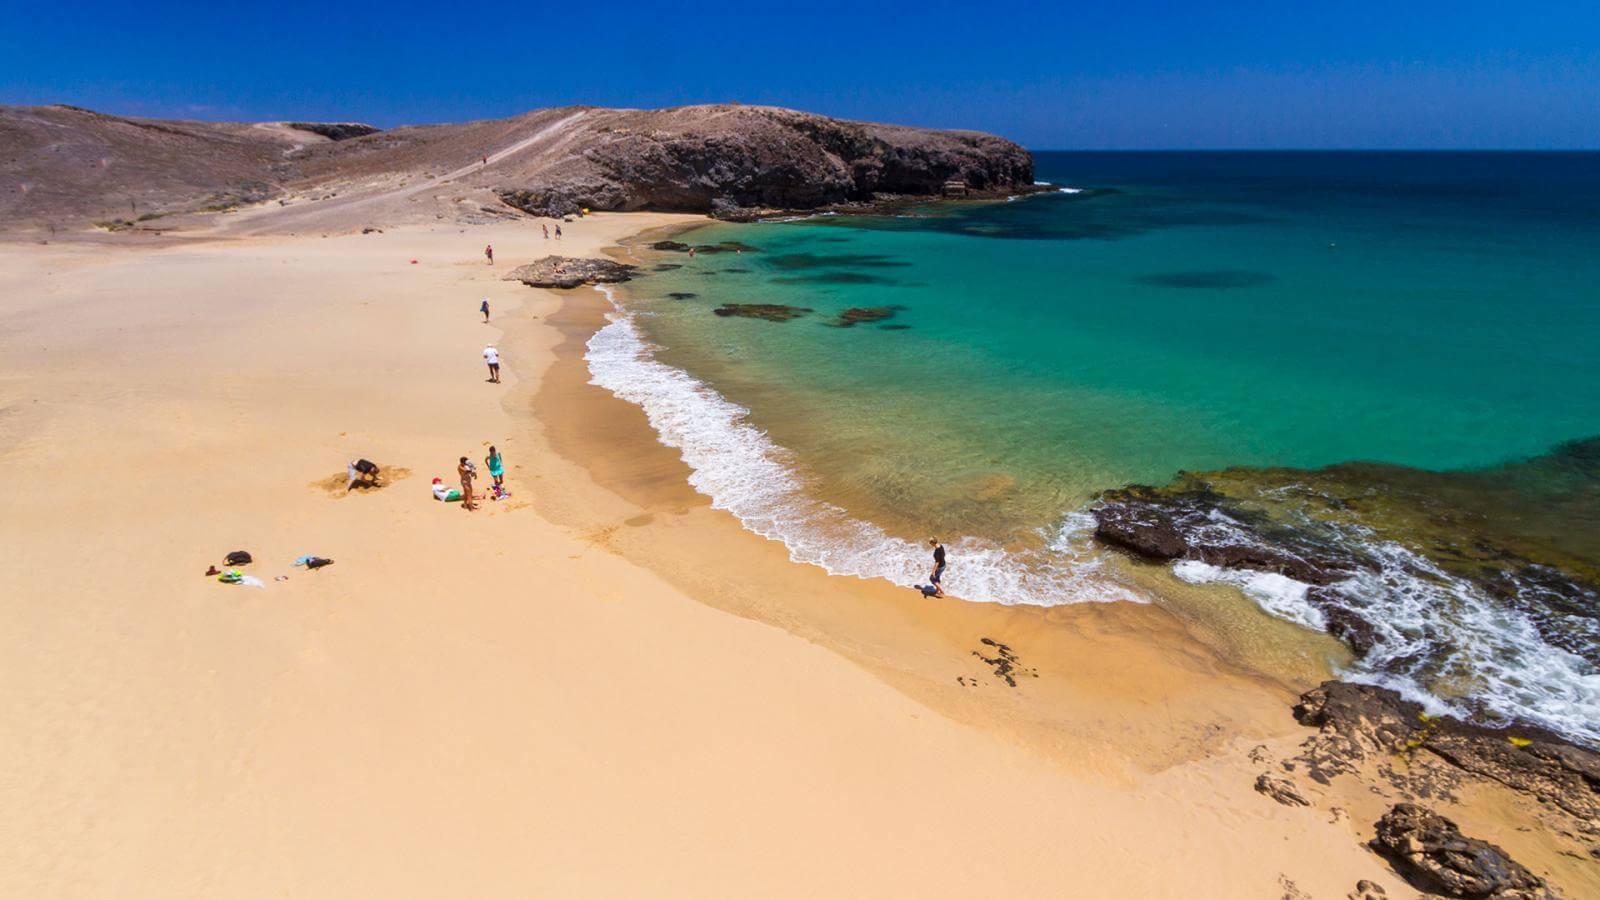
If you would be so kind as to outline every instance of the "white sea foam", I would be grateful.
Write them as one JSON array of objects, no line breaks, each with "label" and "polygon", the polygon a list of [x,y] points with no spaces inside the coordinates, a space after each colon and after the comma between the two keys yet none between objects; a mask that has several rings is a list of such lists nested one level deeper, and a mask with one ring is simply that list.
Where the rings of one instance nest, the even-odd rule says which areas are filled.
[{"label": "white sea foam", "polygon": [[1174,574],[1182,580],[1194,584],[1226,583],[1239,587],[1244,594],[1269,613],[1315,630],[1325,630],[1326,622],[1323,613],[1306,600],[1309,585],[1277,573],[1222,568],[1195,560],[1183,560],[1173,566]]},{"label": "white sea foam", "polygon": [[[590,339],[585,357],[593,383],[642,408],[662,444],[676,449],[692,471],[688,482],[717,508],[729,511],[750,531],[785,544],[793,561],[816,565],[832,574],[884,579],[907,588],[927,581],[931,553],[925,545],[899,538],[809,494],[792,453],[746,421],[748,413],[684,371],[658,361],[631,314],[620,306],[607,286],[598,286],[615,306],[609,322]],[[1099,558],[1088,550],[1087,529],[1092,529],[1092,516],[1077,514],[1068,516],[1041,553],[1017,553],[971,536],[948,541],[951,564],[943,584],[950,595],[974,601],[1051,606],[1084,601],[1143,601],[1099,572]]]},{"label": "white sea foam", "polygon": [[[1449,575],[1426,558],[1397,543],[1372,540],[1369,532],[1349,534],[1380,564],[1376,571],[1364,572],[1329,587],[1337,603],[1355,613],[1373,629],[1373,647],[1343,675],[1346,679],[1389,687],[1425,705],[1430,712],[1529,722],[1600,745],[1600,672],[1582,658],[1547,642],[1527,615],[1489,597],[1475,585]],[[1187,559],[1173,565],[1174,575],[1191,583],[1232,583],[1267,612],[1310,628],[1324,630],[1324,614],[1306,600],[1310,586],[1278,574],[1224,569]],[[1224,518],[1206,526],[1210,540],[1229,527]]]},{"label": "white sea foam", "polygon": [[1058,188],[1058,193],[1073,194],[1082,193],[1084,189],[1071,187],[1062,187]]}]

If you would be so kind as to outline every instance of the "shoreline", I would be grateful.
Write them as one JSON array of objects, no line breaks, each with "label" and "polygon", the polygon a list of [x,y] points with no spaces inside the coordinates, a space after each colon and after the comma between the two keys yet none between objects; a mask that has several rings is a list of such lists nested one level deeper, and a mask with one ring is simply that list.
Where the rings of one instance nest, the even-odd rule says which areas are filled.
[{"label": "shoreline", "polygon": [[[1362,877],[1411,895],[1359,842],[1379,801],[1347,778],[1325,792],[1349,817],[1281,806],[1253,791],[1255,746],[1282,757],[1307,733],[1287,713],[1297,689],[1222,662],[1182,620],[1156,606],[1085,604],[1051,609],[923,600],[910,591],[802,567],[688,488],[681,460],[655,440],[640,410],[589,384],[581,349],[604,316],[598,292],[535,290],[497,279],[535,249],[592,253],[669,216],[589,218],[553,249],[526,224],[391,229],[384,235],[235,240],[165,249],[0,245],[10,306],[0,338],[4,460],[17,477],[17,516],[0,525],[22,564],[0,575],[15,681],[0,726],[21,777],[7,784],[0,833],[17,856],[0,883],[18,895],[205,894],[492,893],[512,885],[578,894],[846,894],[956,896],[980,881],[998,891],[1277,896],[1286,880],[1318,896],[1340,896]],[[505,452],[512,498],[472,514],[426,499],[427,479],[482,442]],[[1491,803],[1451,814],[1540,870],[1564,865],[1540,835],[1516,831],[1520,818]],[[379,492],[344,497],[321,486],[353,455],[371,455],[397,480]],[[221,586],[198,572],[235,545],[255,552],[265,589]],[[486,387],[476,353],[489,332],[507,361],[504,390]],[[316,575],[286,566],[297,553],[328,554],[338,563]],[[93,475],[66,480],[78,447],[93,447]],[[489,239],[505,261],[491,271],[474,254]],[[479,295],[491,296],[496,319],[485,327],[474,313]],[[1005,643],[1019,686],[996,677]],[[84,551],[110,557],[81,578]]]}]

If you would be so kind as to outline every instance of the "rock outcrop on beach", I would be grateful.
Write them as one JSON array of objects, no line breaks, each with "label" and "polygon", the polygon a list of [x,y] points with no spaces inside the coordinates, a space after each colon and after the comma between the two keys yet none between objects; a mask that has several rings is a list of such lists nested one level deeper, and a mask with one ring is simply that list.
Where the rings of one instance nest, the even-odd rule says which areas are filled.
[{"label": "rock outcrop on beach", "polygon": [[551,255],[514,269],[502,279],[510,281],[519,281],[531,287],[548,288],[571,288],[583,285],[618,283],[628,281],[636,270],[635,266],[602,259],[562,257]]},{"label": "rock outcrop on beach", "polygon": [[1442,896],[1458,898],[1488,898],[1492,900],[1554,900],[1558,897],[1543,880],[1515,861],[1501,848],[1486,841],[1465,836],[1452,821],[1418,805],[1403,803],[1394,806],[1375,825],[1376,835],[1371,843],[1374,849],[1392,861],[1400,873],[1419,888]]},{"label": "rock outcrop on beach", "polygon": [[126,118],[69,107],[0,107],[0,221],[15,227],[222,211],[267,200],[279,201],[249,217],[252,229],[351,228],[408,221],[476,221],[498,213],[566,217],[588,210],[683,211],[741,218],[781,211],[833,208],[867,209],[879,203],[945,196],[951,183],[965,185],[965,196],[997,196],[1034,190],[1032,158],[1022,147],[994,135],[846,121],[785,109],[726,104],[654,110],[619,110],[579,107],[538,110],[511,118],[447,125],[405,126],[383,131],[358,123],[205,123]]},{"label": "rock outcrop on beach", "polygon": [[[1407,700],[1391,689],[1362,684],[1331,681],[1303,694],[1293,712],[1298,723],[1318,729],[1289,767],[1303,770],[1314,780],[1325,785],[1334,777],[1355,772],[1362,763],[1377,763],[1391,783],[1417,797],[1448,796],[1464,777],[1494,781],[1564,814],[1588,842],[1600,841],[1600,753],[1575,745],[1547,731],[1528,727],[1488,728],[1446,716],[1428,716],[1420,704]],[[1409,762],[1403,769],[1388,764],[1399,753]]]}]

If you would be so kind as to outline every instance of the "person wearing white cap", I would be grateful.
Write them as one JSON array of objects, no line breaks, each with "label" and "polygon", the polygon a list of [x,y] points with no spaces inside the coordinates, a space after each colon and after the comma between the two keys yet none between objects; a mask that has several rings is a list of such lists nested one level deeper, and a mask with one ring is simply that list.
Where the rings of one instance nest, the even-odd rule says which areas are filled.
[{"label": "person wearing white cap", "polygon": [[489,382],[494,383],[500,383],[499,370],[500,364],[498,352],[492,344],[485,347],[483,355],[488,367],[490,375]]}]

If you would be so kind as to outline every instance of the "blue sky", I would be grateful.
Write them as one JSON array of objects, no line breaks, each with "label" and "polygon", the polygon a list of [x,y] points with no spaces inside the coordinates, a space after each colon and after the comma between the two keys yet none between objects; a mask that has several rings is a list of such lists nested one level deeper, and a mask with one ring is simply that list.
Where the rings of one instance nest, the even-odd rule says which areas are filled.
[{"label": "blue sky", "polygon": [[422,4],[410,2],[325,4],[288,0],[272,5],[77,2],[42,4],[0,1],[0,103],[64,102],[121,114],[235,120],[292,119],[359,120],[382,126],[503,116],[551,105],[657,106],[732,100],[789,106],[845,117],[997,132],[1034,148],[1600,148],[1600,4],[1462,1],[1450,3],[1139,2],[1039,6],[1011,3],[659,3]]}]

